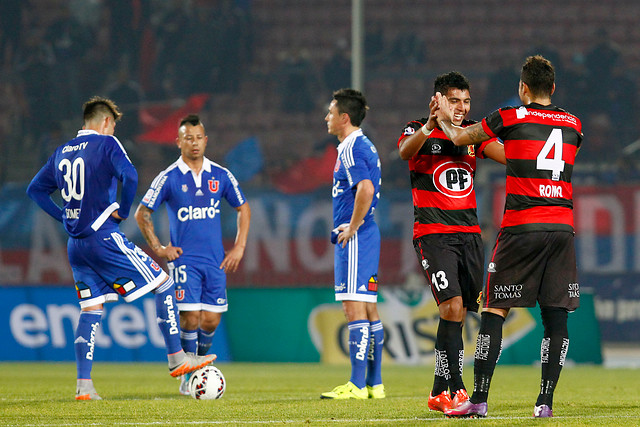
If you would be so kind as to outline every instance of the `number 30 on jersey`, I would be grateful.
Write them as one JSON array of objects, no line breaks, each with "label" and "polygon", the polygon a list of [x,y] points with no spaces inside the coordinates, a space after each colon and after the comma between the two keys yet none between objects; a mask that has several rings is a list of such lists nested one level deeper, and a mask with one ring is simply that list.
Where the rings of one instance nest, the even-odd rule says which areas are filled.
[{"label": "number 30 on jersey", "polygon": [[71,199],[82,200],[84,193],[84,176],[85,167],[83,158],[79,157],[72,162],[67,158],[62,159],[58,165],[58,169],[63,173],[63,178],[65,182],[65,187],[61,191],[61,197],[68,203]]}]

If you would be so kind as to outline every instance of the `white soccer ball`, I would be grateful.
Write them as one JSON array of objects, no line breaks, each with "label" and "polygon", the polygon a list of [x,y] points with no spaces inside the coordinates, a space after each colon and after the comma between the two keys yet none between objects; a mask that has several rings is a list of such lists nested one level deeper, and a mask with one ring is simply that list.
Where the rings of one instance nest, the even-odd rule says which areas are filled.
[{"label": "white soccer ball", "polygon": [[193,372],[189,381],[189,388],[190,394],[193,398],[201,400],[210,399],[218,399],[223,395],[226,389],[226,381],[221,371],[214,366],[209,365]]}]

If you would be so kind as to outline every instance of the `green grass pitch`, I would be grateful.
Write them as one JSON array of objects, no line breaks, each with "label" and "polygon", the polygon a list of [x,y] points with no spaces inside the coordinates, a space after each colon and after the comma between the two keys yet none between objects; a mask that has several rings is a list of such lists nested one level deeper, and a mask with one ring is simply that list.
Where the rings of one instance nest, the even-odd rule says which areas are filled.
[{"label": "green grass pitch", "polygon": [[[640,417],[640,370],[626,369],[609,369],[593,366],[566,367],[562,373],[555,397],[554,418],[549,420],[534,420],[531,416],[538,390],[539,368],[530,366],[498,366],[493,379],[489,403],[489,416],[485,419],[463,420],[445,419],[442,414],[428,411],[426,399],[432,383],[433,366],[383,366],[383,377],[388,397],[382,400],[348,401],[320,400],[320,393],[348,380],[349,367],[317,364],[280,364],[222,363],[218,365],[227,379],[227,391],[221,399],[212,401],[199,401],[178,394],[178,381],[169,377],[165,363],[97,363],[93,368],[94,383],[103,401],[75,402],[75,365],[71,363],[0,363],[0,425],[19,426],[152,426],[175,425],[341,425],[460,425],[519,426],[527,425],[596,426],[638,425]],[[465,383],[472,389],[472,366],[465,370]]]}]

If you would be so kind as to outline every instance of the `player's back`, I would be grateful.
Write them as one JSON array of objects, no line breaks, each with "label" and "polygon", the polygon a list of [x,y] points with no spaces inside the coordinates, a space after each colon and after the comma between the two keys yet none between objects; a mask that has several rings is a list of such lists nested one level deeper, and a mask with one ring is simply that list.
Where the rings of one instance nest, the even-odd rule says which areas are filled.
[{"label": "player's back", "polygon": [[[118,140],[112,136],[99,134],[93,131],[82,130],[78,132],[78,136],[57,148],[50,160],[55,179],[63,200],[63,223],[68,234],[73,237],[84,237],[94,232],[109,219],[109,215],[119,207],[116,202],[117,190],[117,178],[121,174],[123,167],[133,167]],[[116,226],[115,220],[112,225]]]},{"label": "player's back", "polygon": [[581,122],[578,118],[554,105],[544,106],[536,103],[516,108],[510,107],[501,109],[486,118],[484,122],[491,132],[495,132],[504,142],[507,161],[506,176],[506,201],[502,227],[507,227],[512,232],[555,230],[573,231],[572,172],[576,154],[582,142]]}]

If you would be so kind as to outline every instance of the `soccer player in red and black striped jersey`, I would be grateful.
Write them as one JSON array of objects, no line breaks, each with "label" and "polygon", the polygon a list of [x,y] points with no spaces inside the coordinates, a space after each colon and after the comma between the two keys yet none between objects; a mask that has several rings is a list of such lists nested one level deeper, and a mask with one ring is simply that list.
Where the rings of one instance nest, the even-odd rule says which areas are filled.
[{"label": "soccer player in red and black striped jersey", "polygon": [[574,238],[572,188],[571,178],[575,157],[583,138],[580,119],[551,103],[551,97],[555,89],[555,72],[552,64],[542,56],[536,55],[527,58],[522,68],[518,91],[523,106],[502,108],[485,117],[480,123],[464,128],[455,125],[455,107],[442,94],[436,94],[438,123],[447,136],[458,146],[477,144],[494,137],[502,139],[507,160],[506,175],[506,204],[501,228],[488,269],[488,276],[484,293],[483,309],[474,366],[474,392],[470,400],[457,408],[444,412],[451,416],[485,416],[487,412],[487,400],[491,378],[500,353],[504,320],[511,307],[535,307],[536,301],[540,304],[544,333],[541,348],[541,390],[534,409],[534,417],[551,417],[554,390],[567,354],[569,342],[567,326],[568,313],[579,307],[579,287],[577,280]]},{"label": "soccer player in red and black striped jersey", "polygon": [[[456,147],[436,125],[436,97],[431,97],[429,117],[408,122],[398,141],[399,156],[407,161],[410,169],[414,210],[414,246],[425,276],[439,308],[440,319],[435,344],[435,357],[436,363],[433,387],[428,400],[428,408],[443,412],[469,399],[460,372],[464,357],[462,333],[462,326],[467,310],[478,311],[483,276],[484,256],[476,208],[476,199],[473,180],[476,168],[476,157],[488,157],[505,164],[504,147],[495,139],[490,139],[476,146]],[[456,125],[467,126],[476,122],[465,119],[470,109],[470,86],[468,80],[460,73],[453,71],[436,77],[434,84],[434,92],[444,93],[455,110],[453,120]]]}]

